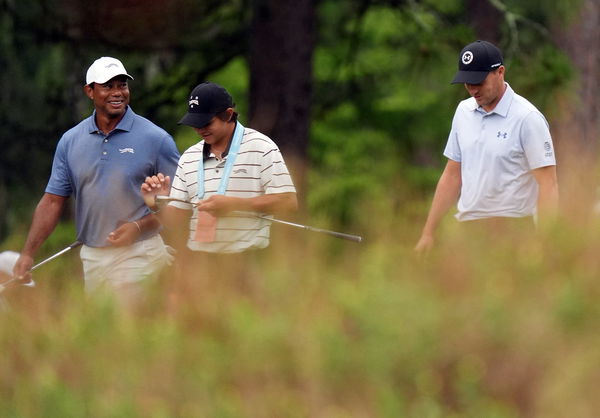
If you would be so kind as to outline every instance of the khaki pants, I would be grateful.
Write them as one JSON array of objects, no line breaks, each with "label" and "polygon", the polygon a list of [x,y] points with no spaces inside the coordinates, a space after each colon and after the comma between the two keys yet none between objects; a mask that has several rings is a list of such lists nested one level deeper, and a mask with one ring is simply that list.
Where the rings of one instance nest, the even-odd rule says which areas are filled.
[{"label": "khaki pants", "polygon": [[169,253],[160,235],[155,236],[124,247],[106,247],[96,248],[83,245],[80,254],[83,265],[86,292],[94,292],[102,289],[115,291],[116,296],[123,301],[139,298],[143,296],[143,280],[157,275],[161,269],[170,264],[173,258]]}]

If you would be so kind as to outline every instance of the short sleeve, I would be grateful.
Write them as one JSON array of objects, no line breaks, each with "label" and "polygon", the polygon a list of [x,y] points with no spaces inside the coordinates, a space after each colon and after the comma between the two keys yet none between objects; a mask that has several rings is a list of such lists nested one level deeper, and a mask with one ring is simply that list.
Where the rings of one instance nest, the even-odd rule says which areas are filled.
[{"label": "short sleeve", "polygon": [[63,136],[57,146],[53,161],[51,176],[47,186],[45,192],[62,196],[70,196],[73,192],[73,187],[71,175],[68,164],[66,140]]},{"label": "short sleeve", "polygon": [[157,171],[173,178],[174,174],[175,174],[180,156],[179,152],[176,146],[175,142],[171,136],[167,134],[161,146],[158,157],[157,162]]},{"label": "short sleeve", "polygon": [[[180,162],[175,173],[171,187],[170,193],[170,197],[185,201],[187,202],[191,200],[188,190],[188,186],[186,181],[185,172],[183,164],[180,159]],[[194,207],[190,204],[188,204],[181,202],[170,202],[169,205],[176,207],[180,209],[190,210]]]},{"label": "short sleeve", "polygon": [[443,153],[444,156],[452,160],[457,162],[461,162],[462,157],[461,156],[461,152],[460,147],[458,141],[458,132],[456,128],[456,121],[457,117],[455,113],[453,120],[451,130],[447,142],[446,146]]},{"label": "short sleeve", "polygon": [[296,190],[282,155],[276,144],[272,143],[272,148],[268,149],[263,155],[261,163],[261,181],[265,194],[286,193],[295,193]]},{"label": "short sleeve", "polygon": [[528,114],[524,119],[521,128],[521,142],[531,170],[542,167],[556,165],[554,149],[552,140],[547,121],[540,112],[535,111]]}]

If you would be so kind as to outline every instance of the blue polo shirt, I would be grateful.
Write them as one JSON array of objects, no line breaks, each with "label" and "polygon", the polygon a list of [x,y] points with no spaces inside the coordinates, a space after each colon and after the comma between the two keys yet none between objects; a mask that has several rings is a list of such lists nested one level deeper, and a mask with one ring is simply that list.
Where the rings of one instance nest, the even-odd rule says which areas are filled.
[{"label": "blue polo shirt", "polygon": [[[51,176],[45,192],[62,196],[73,196],[75,200],[77,238],[85,244],[94,247],[103,247],[109,245],[106,240],[108,235],[123,223],[139,219],[149,213],[140,194],[140,187],[147,176],[161,172],[173,178],[179,158],[179,153],[172,137],[165,131],[146,119],[136,115],[129,106],[124,116],[115,129],[106,136],[98,128],[95,122],[95,113],[66,132],[59,141],[54,158]],[[157,231],[148,231],[138,239],[145,239],[155,235]]]}]

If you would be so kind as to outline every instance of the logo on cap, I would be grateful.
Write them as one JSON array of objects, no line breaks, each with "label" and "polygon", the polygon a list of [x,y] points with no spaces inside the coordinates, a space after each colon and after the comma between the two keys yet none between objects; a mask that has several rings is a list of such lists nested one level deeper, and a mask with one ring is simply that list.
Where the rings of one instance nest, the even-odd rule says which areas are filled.
[{"label": "logo on cap", "polygon": [[190,97],[190,99],[188,105],[189,105],[191,109],[192,107],[193,109],[194,105],[199,105],[199,103],[198,96],[194,97],[196,98]]},{"label": "logo on cap", "polygon": [[473,60],[474,56],[472,52],[470,51],[465,51],[462,56],[462,63],[466,65],[470,64]]}]

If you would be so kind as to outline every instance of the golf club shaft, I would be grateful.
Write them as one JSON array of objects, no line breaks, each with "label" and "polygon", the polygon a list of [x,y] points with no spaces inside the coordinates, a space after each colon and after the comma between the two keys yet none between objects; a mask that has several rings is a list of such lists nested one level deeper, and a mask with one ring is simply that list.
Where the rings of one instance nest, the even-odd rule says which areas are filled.
[{"label": "golf club shaft", "polygon": [[338,238],[356,242],[358,243],[362,242],[362,237],[355,235],[332,231],[291,222],[265,216],[257,215],[256,216],[263,219],[269,220],[273,222],[283,224],[294,227],[314,232],[322,233]]},{"label": "golf club shaft", "polygon": [[78,247],[79,246],[83,244],[79,241],[75,241],[75,242],[71,244],[67,247],[55,254],[49,257],[35,265],[29,270],[31,272],[50,261],[58,257],[74,248]]},{"label": "golf club shaft", "polygon": [[[233,213],[246,216],[252,216],[278,223],[314,232],[323,233],[334,237],[359,243],[362,242],[362,237],[355,235],[332,231],[305,225],[294,223],[287,221],[278,219],[263,215],[259,215],[251,212],[236,211]],[[191,202],[180,199],[168,197],[169,196],[155,196],[157,202],[178,202],[192,204]]]},{"label": "golf club shaft", "polygon": [[[67,247],[37,264],[33,266],[28,271],[31,272],[50,261],[71,250],[83,244],[79,241],[75,241],[75,242],[71,244]],[[19,277],[12,277],[12,278],[0,284],[0,292],[2,292],[6,286],[15,281],[19,280]]]}]

